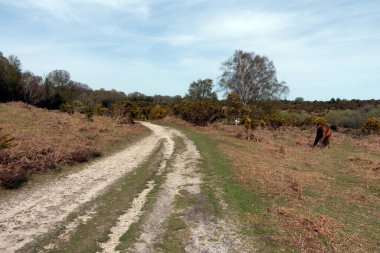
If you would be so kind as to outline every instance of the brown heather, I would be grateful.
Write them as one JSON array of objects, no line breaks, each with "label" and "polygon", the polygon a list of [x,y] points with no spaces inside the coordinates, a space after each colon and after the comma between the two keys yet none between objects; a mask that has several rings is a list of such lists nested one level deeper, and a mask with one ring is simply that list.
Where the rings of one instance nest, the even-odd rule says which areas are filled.
[{"label": "brown heather", "polygon": [[[248,135],[243,126],[215,124],[202,128],[194,128],[207,134],[219,144],[217,148],[230,161],[233,168],[237,184],[249,191],[255,192],[268,206],[268,210],[263,213],[252,213],[248,221],[248,227],[259,228],[270,231],[257,236],[284,251],[291,251],[295,248],[299,252],[377,252],[380,247],[380,176],[380,142],[379,135],[371,135],[345,134],[338,132],[334,132],[331,141],[330,148],[311,148],[315,135],[315,127],[309,127],[304,130],[293,127],[283,127],[276,130],[260,129],[252,130]],[[168,119],[168,122],[187,127],[188,125],[178,120]]]},{"label": "brown heather", "polygon": [[[241,140],[233,137],[240,133],[244,133],[242,128],[233,126],[227,127],[223,125],[222,130],[230,133],[229,135],[221,134],[214,135],[218,139],[223,141],[218,148],[232,161],[239,184],[243,187],[250,187],[259,193],[272,207],[267,212],[274,226],[286,232],[284,236],[295,247],[301,252],[355,252],[374,251],[378,246],[380,226],[376,221],[380,216],[380,190],[379,186],[380,174],[380,143],[378,135],[365,135],[352,137],[341,133],[333,133],[330,149],[312,148],[311,144],[315,136],[315,129],[311,128],[303,131],[297,128],[282,128],[276,131],[257,129],[252,132],[253,141]],[[222,126],[214,126],[215,130]]]},{"label": "brown heather", "polygon": [[86,162],[95,157],[100,157],[102,153],[107,152],[119,146],[143,132],[142,128],[138,125],[116,125],[112,119],[104,116],[94,116],[94,121],[90,122],[81,114],[70,115],[66,113],[55,111],[51,111],[34,107],[26,104],[17,102],[0,104],[0,124],[1,132],[10,136],[12,139],[10,147],[0,150],[0,179],[2,186],[9,188],[14,188],[18,186],[27,179],[28,176],[34,173],[39,173],[67,165]]}]

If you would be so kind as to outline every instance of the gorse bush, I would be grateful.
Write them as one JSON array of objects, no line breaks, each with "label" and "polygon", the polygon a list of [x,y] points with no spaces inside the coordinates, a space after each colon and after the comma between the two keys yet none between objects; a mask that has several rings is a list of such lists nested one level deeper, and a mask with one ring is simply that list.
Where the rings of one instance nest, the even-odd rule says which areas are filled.
[{"label": "gorse bush", "polygon": [[168,110],[157,105],[153,105],[155,106],[151,107],[149,115],[149,119],[153,120],[157,120],[165,118],[167,115],[168,117],[169,112]]},{"label": "gorse bush", "polygon": [[94,108],[91,106],[87,106],[85,109],[85,115],[87,120],[89,121],[93,121],[94,112]]},{"label": "gorse bush", "polygon": [[307,118],[302,122],[304,126],[305,125],[318,125],[327,124],[327,122],[325,118],[323,117],[315,116],[317,117],[311,117]]},{"label": "gorse bush", "polygon": [[312,121],[312,123],[316,125],[320,125],[327,124],[327,122],[325,118],[321,117],[313,117],[311,121]]},{"label": "gorse bush", "polygon": [[374,117],[369,117],[366,123],[363,125],[362,130],[366,132],[372,132],[379,133],[380,131],[380,119],[378,119]]},{"label": "gorse bush", "polygon": [[101,115],[99,116],[106,115],[108,111],[107,108],[106,108],[100,103],[96,103],[94,106],[94,113],[97,115]]},{"label": "gorse bush", "polygon": [[239,100],[239,99],[235,93],[230,93],[227,95],[226,106],[227,104],[225,111],[224,109],[225,115],[225,117],[228,121],[233,122],[238,118],[240,118],[242,113],[241,108],[241,104]]},{"label": "gorse bush", "polygon": [[184,120],[199,126],[205,126],[209,123],[213,122],[223,117],[222,109],[220,105],[217,101],[213,100],[187,100],[175,107],[176,113],[180,115]]},{"label": "gorse bush", "polygon": [[65,103],[60,106],[60,110],[63,112],[67,112],[69,114],[74,114],[75,110],[74,111],[74,106],[72,104],[68,103]]},{"label": "gorse bush", "polygon": [[275,129],[276,129],[282,126],[286,125],[287,119],[284,118],[277,115],[266,115],[262,120],[264,121],[266,126],[269,126]]},{"label": "gorse bush", "polygon": [[127,101],[129,102],[122,102],[116,103],[111,105],[110,112],[111,115],[115,120],[117,124],[133,124],[136,119],[140,119],[142,115],[141,108],[136,105],[135,103],[131,102]]},{"label": "gorse bush", "polygon": [[247,132],[252,129],[253,125],[253,120],[249,117],[251,116],[247,115],[244,118],[244,126]]}]

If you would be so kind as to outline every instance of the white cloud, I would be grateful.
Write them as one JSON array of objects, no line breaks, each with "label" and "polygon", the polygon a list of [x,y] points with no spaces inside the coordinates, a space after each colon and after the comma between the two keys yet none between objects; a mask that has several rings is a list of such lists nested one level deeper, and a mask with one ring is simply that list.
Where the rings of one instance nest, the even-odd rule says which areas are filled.
[{"label": "white cloud", "polygon": [[154,38],[155,41],[159,42],[163,42],[168,43],[175,46],[188,45],[195,43],[200,41],[200,37],[195,35],[188,34],[184,34],[182,35],[173,35],[158,37]]},{"label": "white cloud", "polygon": [[[118,89],[120,83],[136,84],[136,89],[149,93],[149,83],[156,85],[155,91],[169,87],[168,92],[186,91],[188,83],[199,78],[216,78],[219,74],[220,63],[232,55],[235,48],[266,55],[274,61],[280,79],[288,82],[291,90],[291,95],[307,97],[303,92],[310,92],[310,97],[319,98],[318,85],[342,86],[342,83],[353,86],[353,82],[373,83],[380,78],[375,68],[380,52],[378,45],[380,41],[380,5],[372,1],[346,3],[347,7],[340,1],[293,0],[286,1],[264,0],[253,1],[249,0],[229,1],[225,0],[61,0],[0,0],[0,33],[0,49],[5,53],[18,55],[29,69],[39,74],[57,67],[66,68],[81,80],[97,87],[107,85]],[[1,8],[12,6],[17,8]]]},{"label": "white cloud", "polygon": [[217,39],[223,38],[228,39],[241,38],[253,36],[257,36],[276,33],[288,28],[294,21],[293,15],[282,13],[258,12],[247,11],[243,12],[220,16],[204,24],[200,29],[200,34],[207,35],[210,37],[217,37]]},{"label": "white cloud", "polygon": [[70,1],[74,4],[79,3],[92,4],[96,4],[119,11],[121,10],[130,12],[131,13],[143,18],[148,18],[150,14],[150,8],[147,1],[145,0],[72,0]]},{"label": "white cloud", "polygon": [[86,10],[92,13],[91,9],[97,12],[103,12],[107,10],[118,11],[116,12],[124,11],[128,12],[139,18],[145,19],[149,17],[150,9],[147,0],[64,0],[66,1],[58,0],[24,0],[12,1],[0,0],[0,4],[11,5],[19,8],[32,9],[43,11],[54,17],[64,20],[68,18],[72,19],[89,18],[83,10]]}]

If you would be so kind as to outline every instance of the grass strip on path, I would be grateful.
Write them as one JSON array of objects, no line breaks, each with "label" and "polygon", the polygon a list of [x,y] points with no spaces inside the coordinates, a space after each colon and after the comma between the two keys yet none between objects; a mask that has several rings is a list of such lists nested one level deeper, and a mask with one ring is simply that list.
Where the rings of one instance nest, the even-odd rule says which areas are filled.
[{"label": "grass strip on path", "polygon": [[[21,249],[20,252],[90,252],[97,252],[101,250],[97,243],[108,241],[110,230],[117,222],[119,218],[124,212],[130,208],[132,201],[139,193],[145,189],[148,181],[156,179],[157,170],[163,157],[161,150],[162,144],[157,147],[144,164],[119,180],[106,189],[103,194],[92,201],[86,204],[76,213],[71,214],[61,228],[54,231],[36,242]],[[93,216],[85,223],[78,226],[72,233],[67,241],[56,240],[60,234],[64,233],[64,225],[69,223],[85,213],[89,209],[93,209]],[[49,245],[54,245],[54,247],[48,246]]]}]

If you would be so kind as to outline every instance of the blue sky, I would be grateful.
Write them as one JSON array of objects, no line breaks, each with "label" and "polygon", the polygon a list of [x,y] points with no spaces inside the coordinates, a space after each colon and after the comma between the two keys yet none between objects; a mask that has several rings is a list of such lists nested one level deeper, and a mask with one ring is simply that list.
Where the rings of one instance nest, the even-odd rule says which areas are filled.
[{"label": "blue sky", "polygon": [[328,100],[333,97],[338,98],[380,99],[380,0],[345,1],[311,0],[179,0],[19,0],[0,0],[0,50],[5,55],[14,54],[22,60],[24,70],[29,70],[39,75],[45,75],[55,69],[65,69],[70,72],[73,80],[83,82],[96,89],[101,88],[122,90],[127,93],[137,91],[150,95],[184,95],[193,80],[211,78],[216,84],[220,71],[220,65],[238,49],[255,52],[269,57],[274,62],[279,80],[286,82],[290,89],[289,99],[303,97],[308,100]]}]

